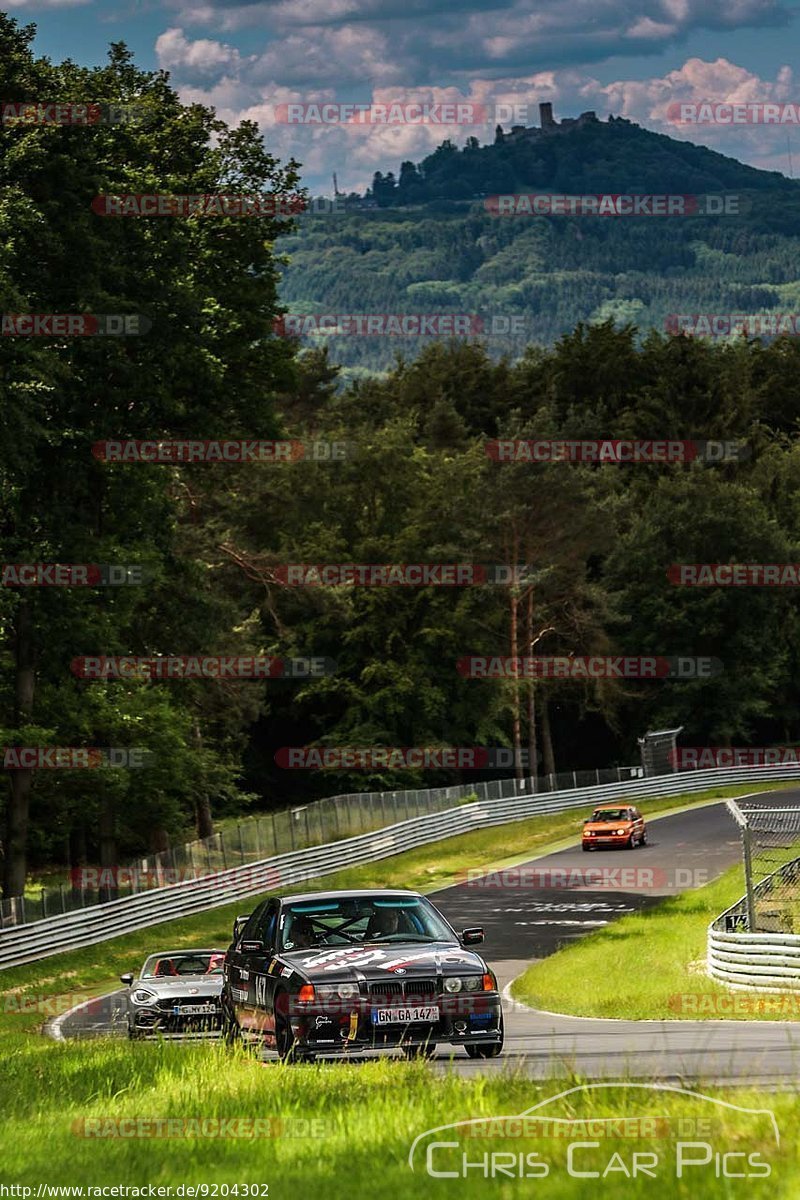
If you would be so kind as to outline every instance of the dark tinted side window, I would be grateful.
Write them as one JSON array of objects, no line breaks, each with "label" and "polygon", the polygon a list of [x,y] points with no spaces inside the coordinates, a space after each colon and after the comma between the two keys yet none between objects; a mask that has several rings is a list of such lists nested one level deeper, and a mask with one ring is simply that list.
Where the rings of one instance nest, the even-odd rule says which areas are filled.
[{"label": "dark tinted side window", "polygon": [[250,916],[242,932],[239,942],[246,941],[255,940],[260,937],[259,929],[267,909],[267,902],[264,902],[256,908]]}]

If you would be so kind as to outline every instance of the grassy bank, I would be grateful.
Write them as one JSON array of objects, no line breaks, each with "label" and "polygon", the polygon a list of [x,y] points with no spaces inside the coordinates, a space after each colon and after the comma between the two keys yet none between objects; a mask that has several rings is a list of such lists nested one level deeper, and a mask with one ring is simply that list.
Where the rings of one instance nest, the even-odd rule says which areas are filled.
[{"label": "grassy bank", "polygon": [[[625,917],[573,943],[531,967],[512,984],[512,996],[531,1006],[572,1015],[637,1019],[709,1019],[784,1020],[800,1018],[800,995],[795,1006],[793,998],[735,991],[707,977],[705,970],[707,931],[710,922],[743,895],[742,868],[736,866],[706,886],[670,899],[654,908]],[[584,986],[576,986],[576,979],[585,981]]]},{"label": "grassy bank", "polygon": [[[464,1177],[432,1178],[425,1169],[425,1151],[431,1140],[458,1141],[458,1135],[446,1130],[418,1147],[412,1172],[408,1159],[413,1141],[426,1131],[453,1122],[516,1115],[575,1084],[575,1079],[541,1083],[498,1073],[471,1081],[450,1074],[434,1075],[423,1065],[396,1061],[290,1066],[265,1064],[217,1045],[135,1045],[104,1043],[50,1046],[38,1038],[13,1054],[4,1069],[4,1111],[1,1180],[37,1184],[268,1185],[270,1199],[309,1194],[320,1200],[347,1198],[409,1200],[531,1196],[586,1197],[588,1180],[569,1175],[566,1156],[568,1141],[586,1141],[586,1132],[522,1138],[516,1135],[460,1139],[458,1149],[437,1149],[431,1160],[434,1170],[461,1170],[461,1149],[473,1165]],[[659,1118],[658,1134],[649,1137],[640,1126],[579,1150],[572,1169],[604,1171],[617,1154],[605,1179],[598,1179],[601,1195],[642,1198],[657,1189],[658,1197],[789,1197],[798,1194],[800,1174],[792,1131],[800,1115],[800,1101],[793,1095],[763,1096],[751,1090],[719,1093],[728,1104],[773,1111],[782,1140],[779,1149],[769,1117],[748,1115],[688,1096],[615,1085],[569,1096],[544,1110],[548,1117],[595,1120],[600,1117]],[[714,1160],[676,1177],[677,1140],[709,1142],[715,1152],[745,1151],[770,1167],[770,1178],[717,1179]],[[548,1178],[487,1177],[480,1167],[484,1155],[502,1154],[505,1170],[523,1154],[536,1154],[548,1168]],[[154,1120],[205,1118],[191,1136],[153,1137]],[[210,1121],[262,1118],[261,1136],[214,1135],[220,1128]],[[626,1178],[634,1152],[654,1154],[655,1177]]]}]

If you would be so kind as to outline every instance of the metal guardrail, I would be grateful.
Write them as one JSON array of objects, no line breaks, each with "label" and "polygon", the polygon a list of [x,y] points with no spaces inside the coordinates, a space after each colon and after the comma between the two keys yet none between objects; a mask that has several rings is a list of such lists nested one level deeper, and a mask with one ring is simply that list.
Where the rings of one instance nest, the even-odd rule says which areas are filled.
[{"label": "metal guardrail", "polygon": [[[588,801],[585,788],[576,788],[546,795],[534,794],[462,804],[440,813],[405,820],[366,834],[273,857],[250,864],[28,924],[7,929],[0,933],[0,970],[44,958],[66,950],[92,945],[121,935],[335,872],[347,866],[380,860],[403,851],[476,829],[516,821],[527,817],[584,807]],[[611,784],[594,789],[592,801],[642,797],[665,797],[742,783],[800,779],[800,767],[791,766],[721,768]]]},{"label": "metal guardrail", "polygon": [[770,894],[776,879],[789,868],[800,867],[800,857],[785,864],[754,887],[752,897],[745,895],[712,922],[708,929],[707,964],[709,976],[733,988],[767,992],[800,990],[800,934],[779,931],[759,932],[747,928],[753,912],[753,901]]},{"label": "metal guardrail", "polygon": [[615,782],[624,782],[644,774],[641,765],[566,772],[522,780],[506,779],[436,788],[344,794],[253,817],[225,827],[214,835],[154,853],[114,869],[77,868],[70,884],[44,886],[37,896],[0,898],[0,929],[41,920],[192,879],[310,847],[328,844],[401,822],[448,810],[461,801],[510,799],[522,795],[551,794],[565,788],[595,787]]}]

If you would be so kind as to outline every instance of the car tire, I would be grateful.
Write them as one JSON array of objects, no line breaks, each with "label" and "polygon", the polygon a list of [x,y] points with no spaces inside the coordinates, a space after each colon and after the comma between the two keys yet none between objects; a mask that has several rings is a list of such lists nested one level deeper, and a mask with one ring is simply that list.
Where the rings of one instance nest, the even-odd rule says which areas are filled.
[{"label": "car tire", "polygon": [[475,1059],[489,1059],[499,1057],[502,1052],[504,1044],[504,1021],[501,1013],[500,1026],[500,1041],[495,1043],[490,1044],[466,1045],[465,1049],[469,1057]]},{"label": "car tire", "polygon": [[222,1024],[223,1040],[226,1046],[230,1047],[241,1045],[243,1041],[242,1032],[234,1012],[223,999],[222,1008]]},{"label": "car tire", "polygon": [[582,850],[585,852],[590,852],[592,848],[589,843],[582,843]]},{"label": "car tire", "polygon": [[646,831],[643,831],[640,841],[640,846],[647,846],[647,835]]},{"label": "car tire", "polygon": [[629,850],[633,850],[636,846],[636,842],[635,837],[632,832],[630,836],[625,844],[625,848]]},{"label": "car tire", "polygon": [[127,1034],[128,1040],[132,1041],[137,1040],[141,1040],[141,1033],[138,1031],[129,1023],[127,1027]]},{"label": "car tire", "polygon": [[[315,1055],[298,1047],[291,1029],[291,1025],[286,1016],[280,1014],[280,997],[289,995],[284,991],[275,994],[275,1048],[281,1061],[286,1063],[313,1062]],[[288,1011],[288,1004],[284,1006]]]}]

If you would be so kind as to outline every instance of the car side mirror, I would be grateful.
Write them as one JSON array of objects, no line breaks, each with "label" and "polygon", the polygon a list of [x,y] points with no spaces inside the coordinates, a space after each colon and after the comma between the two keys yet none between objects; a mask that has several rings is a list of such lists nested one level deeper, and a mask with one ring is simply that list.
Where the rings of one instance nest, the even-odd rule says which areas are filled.
[{"label": "car side mirror", "polygon": [[473,945],[482,943],[484,940],[484,929],[480,927],[470,927],[462,931],[461,940],[463,945]]},{"label": "car side mirror", "polygon": [[129,987],[133,985],[134,977],[131,972],[120,975],[120,981],[124,984]]},{"label": "car side mirror", "polygon": [[233,924],[233,942],[237,941],[245,925],[249,919],[250,914],[244,914],[236,917]]},{"label": "car side mirror", "polygon": [[266,948],[263,940],[252,940],[242,941],[238,948],[244,953],[258,953],[265,952]]}]

